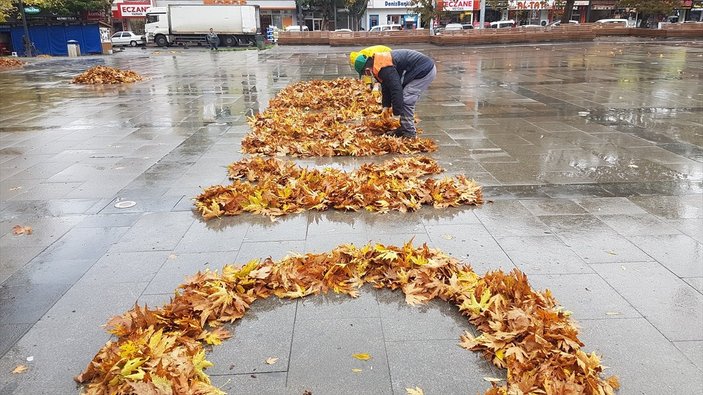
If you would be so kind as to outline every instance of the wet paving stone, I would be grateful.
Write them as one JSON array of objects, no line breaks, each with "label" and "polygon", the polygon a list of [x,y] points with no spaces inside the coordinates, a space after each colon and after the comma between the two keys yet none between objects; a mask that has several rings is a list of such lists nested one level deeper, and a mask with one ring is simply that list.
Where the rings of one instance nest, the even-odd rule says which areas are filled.
[{"label": "wet paving stone", "polygon": [[[471,264],[477,272],[521,268],[536,288],[550,288],[581,325],[586,351],[596,350],[623,384],[622,393],[700,393],[702,284],[701,259],[703,196],[703,95],[700,91],[703,49],[698,42],[612,41],[587,43],[470,47],[406,46],[424,51],[438,61],[438,76],[416,107],[425,136],[437,140],[440,149],[432,155],[450,175],[464,173],[484,186],[484,206],[443,209],[425,208],[413,213],[305,212],[276,220],[249,214],[203,222],[190,200],[208,185],[227,183],[226,165],[242,158],[241,140],[248,131],[247,117],[263,110],[278,91],[296,81],[356,76],[347,62],[350,47],[279,47],[269,50],[208,53],[196,47],[167,54],[148,48],[97,57],[34,59],[23,69],[0,72],[0,318],[0,394],[79,393],[71,377],[80,372],[108,337],[101,324],[139,301],[154,306],[167,302],[177,285],[194,272],[269,257],[280,259],[290,253],[325,252],[343,243],[427,244]],[[458,335],[473,328],[446,302],[410,308],[400,294],[363,289],[359,299],[331,294],[297,301],[259,300],[234,328],[234,337],[211,353],[213,382],[231,394],[401,393],[415,385],[430,393],[478,393],[489,387],[483,377],[505,377],[480,356],[458,348]],[[148,77],[148,81],[122,86],[87,87],[67,83],[74,75],[97,63],[132,69]],[[296,161],[305,166],[338,166],[348,171],[380,158],[305,158]],[[29,356],[36,358],[25,375],[10,375],[10,371]],[[32,226],[32,235],[12,235],[13,225]],[[374,357],[365,363],[350,357],[359,351]],[[113,206],[124,199],[138,203],[124,210]],[[280,358],[276,365],[263,363],[271,355]]]}]

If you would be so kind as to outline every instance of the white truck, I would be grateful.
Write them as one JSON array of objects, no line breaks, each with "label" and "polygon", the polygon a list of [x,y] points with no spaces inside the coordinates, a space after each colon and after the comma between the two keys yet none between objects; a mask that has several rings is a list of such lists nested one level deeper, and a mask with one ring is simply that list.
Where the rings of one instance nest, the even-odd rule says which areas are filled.
[{"label": "white truck", "polygon": [[254,5],[177,5],[173,4],[166,7],[151,7],[146,15],[145,34],[147,43],[153,43],[161,47],[188,43],[207,44],[206,36],[211,28],[218,35],[221,46],[233,46],[255,44],[256,36],[260,31],[259,7]]}]

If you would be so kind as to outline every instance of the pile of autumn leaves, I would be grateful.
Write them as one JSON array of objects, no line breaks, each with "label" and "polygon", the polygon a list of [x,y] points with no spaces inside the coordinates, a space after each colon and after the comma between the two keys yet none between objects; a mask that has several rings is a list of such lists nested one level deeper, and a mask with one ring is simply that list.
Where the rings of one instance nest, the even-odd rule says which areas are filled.
[{"label": "pile of autumn leaves", "polygon": [[154,310],[139,306],[108,321],[107,328],[117,337],[102,348],[77,380],[87,384],[87,394],[223,394],[210,381],[204,370],[213,364],[205,359],[205,345],[218,345],[231,334],[222,325],[241,319],[254,301],[272,296],[290,299],[330,292],[357,296],[361,285],[370,284],[377,288],[402,289],[409,304],[420,304],[436,298],[455,304],[482,335],[475,337],[467,332],[462,337],[461,346],[470,350],[480,351],[497,366],[507,368],[508,386],[490,388],[486,394],[546,393],[551,394],[612,394],[618,386],[616,378],[601,379],[602,366],[597,356],[583,352],[576,328],[548,291],[540,294],[530,287],[525,275],[516,270],[508,274],[498,271],[480,276],[453,258],[424,246],[416,249],[409,243],[403,246],[366,245],[360,248],[344,244],[327,253],[289,256],[279,261],[253,261],[240,267],[227,265],[219,272],[200,272],[180,286],[170,303]]},{"label": "pile of autumn leaves", "polygon": [[17,68],[21,67],[25,65],[25,62],[22,61],[18,59],[11,57],[0,57],[0,70],[5,69]]},{"label": "pile of autumn leaves", "polygon": [[437,208],[482,204],[481,188],[463,175],[439,180],[421,177],[443,172],[435,160],[423,156],[392,159],[380,164],[369,164],[349,173],[332,168],[318,169],[307,169],[297,166],[294,162],[271,158],[265,159],[260,155],[326,156],[343,155],[362,156],[392,153],[416,153],[436,150],[436,143],[430,139],[420,138],[409,139],[390,136],[386,133],[399,126],[398,120],[383,112],[375,97],[360,80],[337,79],[329,81],[310,81],[297,83],[282,90],[270,103],[268,109],[250,120],[252,132],[243,139],[242,145],[245,152],[259,155],[229,165],[229,174],[232,184],[211,186],[196,198],[195,205],[205,219],[248,212],[273,217],[310,210],[365,210],[380,212],[395,210],[403,212],[417,210],[423,205],[432,205]]},{"label": "pile of autumn leaves", "polygon": [[218,185],[210,187],[197,197],[195,205],[205,219],[209,219],[226,215],[236,215],[247,212],[273,217],[310,210],[324,211],[331,208],[339,210],[354,210],[365,209],[369,211],[386,212],[393,210],[404,212],[417,210],[423,205],[433,205],[436,209],[451,206],[482,204],[482,194],[480,186],[462,175],[440,179],[419,178],[426,175],[439,173],[443,170],[433,159],[421,156],[389,160],[380,164],[365,164],[355,171],[347,172],[335,168],[313,169],[301,168],[292,162],[271,158],[253,157],[229,165],[229,177],[235,181],[229,186]]},{"label": "pile of autumn leaves", "polygon": [[72,79],[72,82],[78,84],[113,84],[130,83],[140,81],[144,78],[132,70],[123,70],[107,66],[94,66]]},{"label": "pile of autumn leaves", "polygon": [[382,114],[376,98],[360,80],[342,78],[329,81],[315,80],[296,83],[283,89],[271,100],[267,109],[251,118],[249,123],[253,131],[242,140],[243,152],[251,154],[303,156],[366,156],[393,153],[405,154],[436,151],[437,146],[434,141],[426,138],[406,139],[391,136],[386,134],[399,126],[399,121],[388,114]]}]

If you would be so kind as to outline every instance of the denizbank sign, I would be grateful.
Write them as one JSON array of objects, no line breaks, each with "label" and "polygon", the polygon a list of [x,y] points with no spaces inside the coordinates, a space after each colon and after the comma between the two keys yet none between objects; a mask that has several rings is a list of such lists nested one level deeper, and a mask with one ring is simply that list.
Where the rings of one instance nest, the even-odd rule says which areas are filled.
[{"label": "denizbank sign", "polygon": [[371,8],[405,8],[403,9],[413,8],[413,2],[409,0],[374,0],[370,3],[372,3],[374,7],[368,7]]},{"label": "denizbank sign", "polygon": [[410,7],[411,3],[411,1],[384,1],[384,5],[385,7],[394,8],[406,8]]}]

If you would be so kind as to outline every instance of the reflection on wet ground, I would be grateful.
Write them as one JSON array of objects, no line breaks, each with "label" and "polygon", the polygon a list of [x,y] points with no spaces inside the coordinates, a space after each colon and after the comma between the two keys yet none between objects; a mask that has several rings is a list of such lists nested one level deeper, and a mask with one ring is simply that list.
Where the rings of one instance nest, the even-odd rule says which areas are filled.
[{"label": "reflection on wet ground", "polygon": [[[211,53],[197,49],[129,49],[113,56],[72,59],[36,59],[23,69],[0,73],[0,255],[0,393],[76,393],[71,377],[80,371],[107,338],[100,326],[109,316],[126,310],[134,303],[162,304],[185,276],[204,269],[269,256],[280,258],[290,251],[324,252],[342,243],[427,243],[470,263],[477,271],[522,269],[537,288],[549,288],[580,323],[587,349],[605,354],[604,364],[621,377],[625,393],[691,393],[703,386],[703,137],[703,43],[624,40],[592,43],[487,47],[414,47],[436,58],[439,75],[417,107],[423,130],[441,146],[434,156],[450,175],[464,173],[480,182],[490,203],[478,208],[438,210],[427,208],[412,214],[310,212],[277,220],[245,215],[204,222],[192,211],[192,198],[206,186],[227,182],[225,165],[242,157],[239,143],[248,130],[247,117],[264,110],[278,90],[298,80],[354,77],[346,56],[351,48],[283,47],[270,50]],[[399,294],[365,290],[358,300],[327,295],[296,302],[262,301],[235,328],[235,337],[212,353],[214,381],[231,393],[398,393],[417,385],[427,392],[474,393],[488,387],[483,378],[504,376],[479,357],[456,347],[459,334],[471,329],[452,307],[439,303],[420,309],[407,307]],[[87,87],[69,84],[71,77],[98,63],[132,69],[149,78],[145,82],[124,86]],[[385,158],[311,158],[297,160],[301,165],[351,168]],[[355,366],[349,354],[366,351],[374,356],[371,365]],[[30,370],[21,376],[8,373],[31,355]],[[33,227],[33,235],[14,236],[10,229],[17,224]],[[125,210],[114,206],[120,199],[137,202]],[[271,355],[281,359],[275,366],[262,363]]]}]

